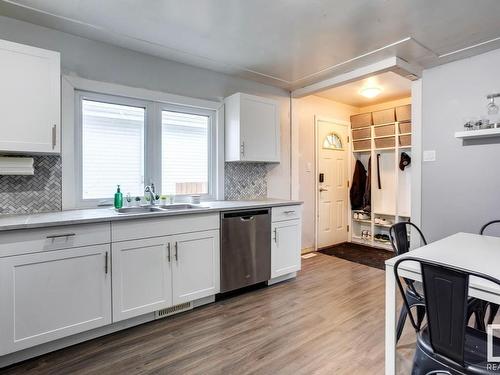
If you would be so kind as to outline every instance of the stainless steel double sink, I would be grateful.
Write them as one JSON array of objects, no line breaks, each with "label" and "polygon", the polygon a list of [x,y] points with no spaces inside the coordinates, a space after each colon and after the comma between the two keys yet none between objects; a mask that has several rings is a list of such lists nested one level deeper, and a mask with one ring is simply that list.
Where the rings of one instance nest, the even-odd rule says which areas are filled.
[{"label": "stainless steel double sink", "polygon": [[170,204],[168,205],[150,205],[146,206],[128,207],[122,208],[115,210],[119,213],[124,214],[132,214],[137,213],[137,214],[168,211],[191,210],[189,209],[204,208],[196,205],[186,204]]}]

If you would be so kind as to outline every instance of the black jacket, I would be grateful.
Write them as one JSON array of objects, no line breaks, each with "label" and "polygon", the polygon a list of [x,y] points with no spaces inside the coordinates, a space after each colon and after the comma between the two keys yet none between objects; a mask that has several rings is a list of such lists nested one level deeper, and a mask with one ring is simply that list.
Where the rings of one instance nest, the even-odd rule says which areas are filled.
[{"label": "black jacket", "polygon": [[355,166],[350,192],[350,196],[351,206],[352,210],[360,210],[364,208],[364,197],[365,193],[367,176],[366,174],[366,170],[361,161],[357,160]]}]

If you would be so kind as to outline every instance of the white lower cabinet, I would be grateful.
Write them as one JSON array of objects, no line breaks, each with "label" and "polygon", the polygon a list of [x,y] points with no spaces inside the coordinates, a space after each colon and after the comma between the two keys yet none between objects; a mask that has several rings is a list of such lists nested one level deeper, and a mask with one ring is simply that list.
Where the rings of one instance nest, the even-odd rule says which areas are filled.
[{"label": "white lower cabinet", "polygon": [[0,258],[0,356],[64,337],[106,325],[111,323],[111,277],[108,260],[111,247],[107,244],[28,254]]},{"label": "white lower cabinet", "polygon": [[282,276],[297,271],[301,269],[301,220],[299,219],[285,221],[275,222],[272,223],[272,235],[271,258],[271,278]]},{"label": "white lower cabinet", "polygon": [[178,235],[171,238],[174,248],[174,260],[172,264],[172,272],[173,304],[175,305],[216,294],[220,291],[220,262],[219,239],[219,230],[208,231]]},{"label": "white lower cabinet", "polygon": [[113,321],[118,321],[148,313],[164,308],[216,294],[219,290],[219,230],[214,230],[137,240],[119,242],[112,245],[113,283]]},{"label": "white lower cabinet", "polygon": [[169,259],[169,237],[154,238],[112,243],[113,321],[118,321],[158,310],[172,305],[171,266]]}]

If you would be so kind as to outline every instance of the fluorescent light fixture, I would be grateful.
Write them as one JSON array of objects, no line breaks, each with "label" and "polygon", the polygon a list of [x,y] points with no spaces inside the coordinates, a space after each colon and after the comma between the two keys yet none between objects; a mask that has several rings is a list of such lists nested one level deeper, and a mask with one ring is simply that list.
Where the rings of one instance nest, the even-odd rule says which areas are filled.
[{"label": "fluorescent light fixture", "polygon": [[376,87],[369,87],[362,89],[360,92],[360,94],[368,98],[373,98],[377,96],[381,93],[382,90],[380,88]]}]

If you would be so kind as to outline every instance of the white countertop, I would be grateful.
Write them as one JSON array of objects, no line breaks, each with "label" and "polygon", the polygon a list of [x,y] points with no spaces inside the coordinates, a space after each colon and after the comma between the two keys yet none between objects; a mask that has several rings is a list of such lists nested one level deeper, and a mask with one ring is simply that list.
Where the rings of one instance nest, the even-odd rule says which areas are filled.
[{"label": "white countertop", "polygon": [[226,211],[238,209],[248,209],[262,207],[272,207],[292,205],[299,205],[303,203],[298,201],[271,199],[264,200],[242,201],[220,201],[202,202],[197,208],[144,213],[119,213],[113,208],[108,207],[104,208],[73,210],[25,215],[0,215],[0,231],[37,228],[64,225],[103,222],[141,218],[182,215],[187,214],[198,214],[202,213]]}]

